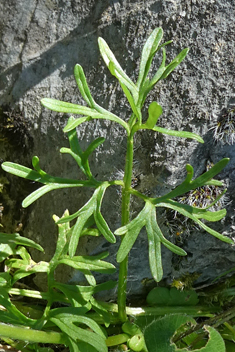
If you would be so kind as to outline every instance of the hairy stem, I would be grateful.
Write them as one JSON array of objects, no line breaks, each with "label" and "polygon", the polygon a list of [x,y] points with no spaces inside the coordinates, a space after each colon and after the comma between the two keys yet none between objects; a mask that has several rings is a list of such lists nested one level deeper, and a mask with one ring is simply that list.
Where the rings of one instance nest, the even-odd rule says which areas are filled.
[{"label": "hairy stem", "polygon": [[[122,191],[122,226],[127,224],[129,222],[130,214],[130,192],[132,176],[133,160],[133,135],[128,136],[127,143],[127,148],[125,168],[124,180],[124,185]],[[120,264],[119,271],[118,294],[118,309],[119,319],[123,322],[127,320],[126,309],[126,291],[127,281],[128,259],[127,255],[126,257]],[[123,240],[125,235],[120,239]]]}]

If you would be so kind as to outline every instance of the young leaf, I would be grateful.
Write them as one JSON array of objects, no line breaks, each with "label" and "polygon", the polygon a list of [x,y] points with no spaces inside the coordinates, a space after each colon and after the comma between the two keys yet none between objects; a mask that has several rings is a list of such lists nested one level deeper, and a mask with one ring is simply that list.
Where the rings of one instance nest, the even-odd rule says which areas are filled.
[{"label": "young leaf", "polygon": [[130,90],[133,96],[135,96],[137,92],[137,88],[130,78],[127,75],[123,70],[112,52],[107,44],[103,38],[99,37],[98,39],[98,43],[101,55],[103,58],[107,66],[110,70],[111,74],[115,75],[118,80],[121,76],[123,84]]},{"label": "young leaf", "polygon": [[165,69],[165,70],[161,78],[162,79],[163,79],[167,78],[170,73],[183,61],[187,54],[189,50],[189,48],[185,48],[179,53]]},{"label": "young leaf", "polygon": [[74,68],[74,75],[79,89],[82,96],[87,103],[91,108],[94,108],[95,104],[95,102],[92,97],[89,89],[83,69],[79,64],[76,64]]},{"label": "young leaf", "polygon": [[148,110],[149,116],[144,126],[149,129],[153,129],[162,113],[162,107],[156,102],[152,102],[149,106]]},{"label": "young leaf", "polygon": [[137,82],[137,86],[140,87],[142,86],[148,74],[151,64],[153,57],[158,49],[159,44],[163,36],[163,32],[162,28],[155,28],[147,40],[143,48],[141,58],[139,72],[139,76]]}]

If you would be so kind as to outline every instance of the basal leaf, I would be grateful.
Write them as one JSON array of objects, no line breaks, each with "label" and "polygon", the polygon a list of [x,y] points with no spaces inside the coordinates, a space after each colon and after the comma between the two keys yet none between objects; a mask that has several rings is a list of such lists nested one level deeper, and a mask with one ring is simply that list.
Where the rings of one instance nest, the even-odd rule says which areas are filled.
[{"label": "basal leaf", "polygon": [[[50,313],[50,320],[60,328],[61,330],[75,341],[81,341],[86,343],[90,345],[95,348],[99,352],[108,352],[108,350],[105,342],[106,338],[102,330],[99,326],[94,320],[87,317],[82,313],[81,308],[75,308],[71,307],[65,308],[61,308],[53,309]],[[85,329],[80,327],[86,325],[90,330]]]}]

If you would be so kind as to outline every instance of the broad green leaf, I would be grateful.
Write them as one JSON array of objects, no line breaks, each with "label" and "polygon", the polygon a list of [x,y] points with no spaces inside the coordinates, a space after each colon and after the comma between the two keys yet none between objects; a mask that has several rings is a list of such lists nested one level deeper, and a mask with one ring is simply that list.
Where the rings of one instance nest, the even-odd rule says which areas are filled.
[{"label": "broad green leaf", "polygon": [[3,244],[11,244],[18,245],[29,246],[43,252],[44,250],[40,245],[29,239],[21,236],[17,233],[10,234],[0,233],[0,243]]},{"label": "broad green leaf", "polygon": [[143,48],[141,58],[139,72],[139,76],[137,82],[137,86],[140,88],[148,74],[151,64],[153,57],[158,49],[159,44],[163,36],[163,32],[162,28],[155,28],[147,40]]},{"label": "broad green leaf", "polygon": [[168,66],[166,66],[165,70],[161,78],[162,79],[163,79],[167,78],[170,73],[182,62],[188,53],[189,49],[190,48],[185,48],[176,56]]},{"label": "broad green leaf", "polygon": [[91,95],[86,79],[82,66],[81,66],[78,64],[76,64],[74,68],[74,75],[80,92],[82,96],[87,103],[91,108],[94,107],[95,103]]},{"label": "broad green leaf", "polygon": [[197,292],[193,290],[178,290],[174,287],[170,288],[162,287],[155,287],[149,292],[147,296],[146,301],[150,306],[193,306],[199,303]]},{"label": "broad green leaf", "polygon": [[118,78],[118,80],[121,75],[123,83],[127,86],[127,87],[131,91],[132,93],[134,97],[137,91],[137,88],[130,78],[128,76],[123,70],[110,49],[108,45],[103,38],[99,37],[98,39],[98,43],[101,55],[102,56],[105,63],[110,70],[110,72]]},{"label": "broad green leaf", "polygon": [[185,131],[181,131],[169,130],[168,129],[157,126],[155,126],[151,129],[154,131],[165,134],[177,137],[188,138],[196,140],[201,143],[204,143],[203,139],[198,135],[197,134]]},{"label": "broad green leaf", "polygon": [[87,272],[87,270],[92,271],[96,271],[102,273],[106,273],[111,274],[115,272],[116,270],[115,266],[110,263],[101,260],[96,258],[96,256],[73,256],[75,257],[64,256],[63,258],[59,260],[59,263],[68,265],[78,270]]},{"label": "broad green leaf", "polygon": [[157,122],[159,117],[161,116],[162,112],[162,108],[158,103],[153,101],[149,106],[148,111],[149,115],[147,120],[145,124],[144,125],[146,128],[151,129],[155,126]]},{"label": "broad green leaf", "polygon": [[[144,333],[145,342],[147,347],[148,352],[156,352],[157,349],[161,352],[176,352],[176,346],[171,344],[171,339],[177,329],[184,324],[188,323],[192,324],[196,324],[195,320],[189,316],[177,314],[172,314],[158,319],[154,321],[145,328]],[[181,351],[183,350],[178,350]]]},{"label": "broad green leaf", "polygon": [[222,159],[206,172],[197,178],[195,180],[191,181],[193,176],[193,167],[190,165],[186,165],[187,175],[185,181],[184,181],[177,187],[174,190],[163,196],[158,198],[155,198],[153,202],[155,204],[157,204],[168,199],[171,199],[177,197],[181,195],[204,185],[220,172],[227,165],[229,161],[229,158],[226,158]]}]

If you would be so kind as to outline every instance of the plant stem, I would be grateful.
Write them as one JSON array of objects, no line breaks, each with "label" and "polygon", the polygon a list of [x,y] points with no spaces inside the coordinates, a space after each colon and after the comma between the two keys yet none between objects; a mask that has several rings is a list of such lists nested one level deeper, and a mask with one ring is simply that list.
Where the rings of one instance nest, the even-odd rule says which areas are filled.
[{"label": "plant stem", "polygon": [[16,326],[2,323],[0,323],[0,336],[3,337],[11,338],[15,340],[20,340],[37,343],[45,343],[62,344],[66,343],[66,340],[64,334],[52,331],[48,332],[37,330],[30,329],[25,327]]},{"label": "plant stem", "polygon": [[[130,217],[130,192],[132,176],[133,162],[133,134],[127,137],[127,147],[125,167],[125,172],[123,182],[124,180],[124,185],[122,191],[122,226],[126,225],[129,221]],[[126,309],[126,291],[127,281],[128,259],[128,255],[120,264],[119,271],[118,294],[118,312],[120,320],[123,322],[127,320]],[[124,239],[125,235],[121,238],[121,242]]]}]

